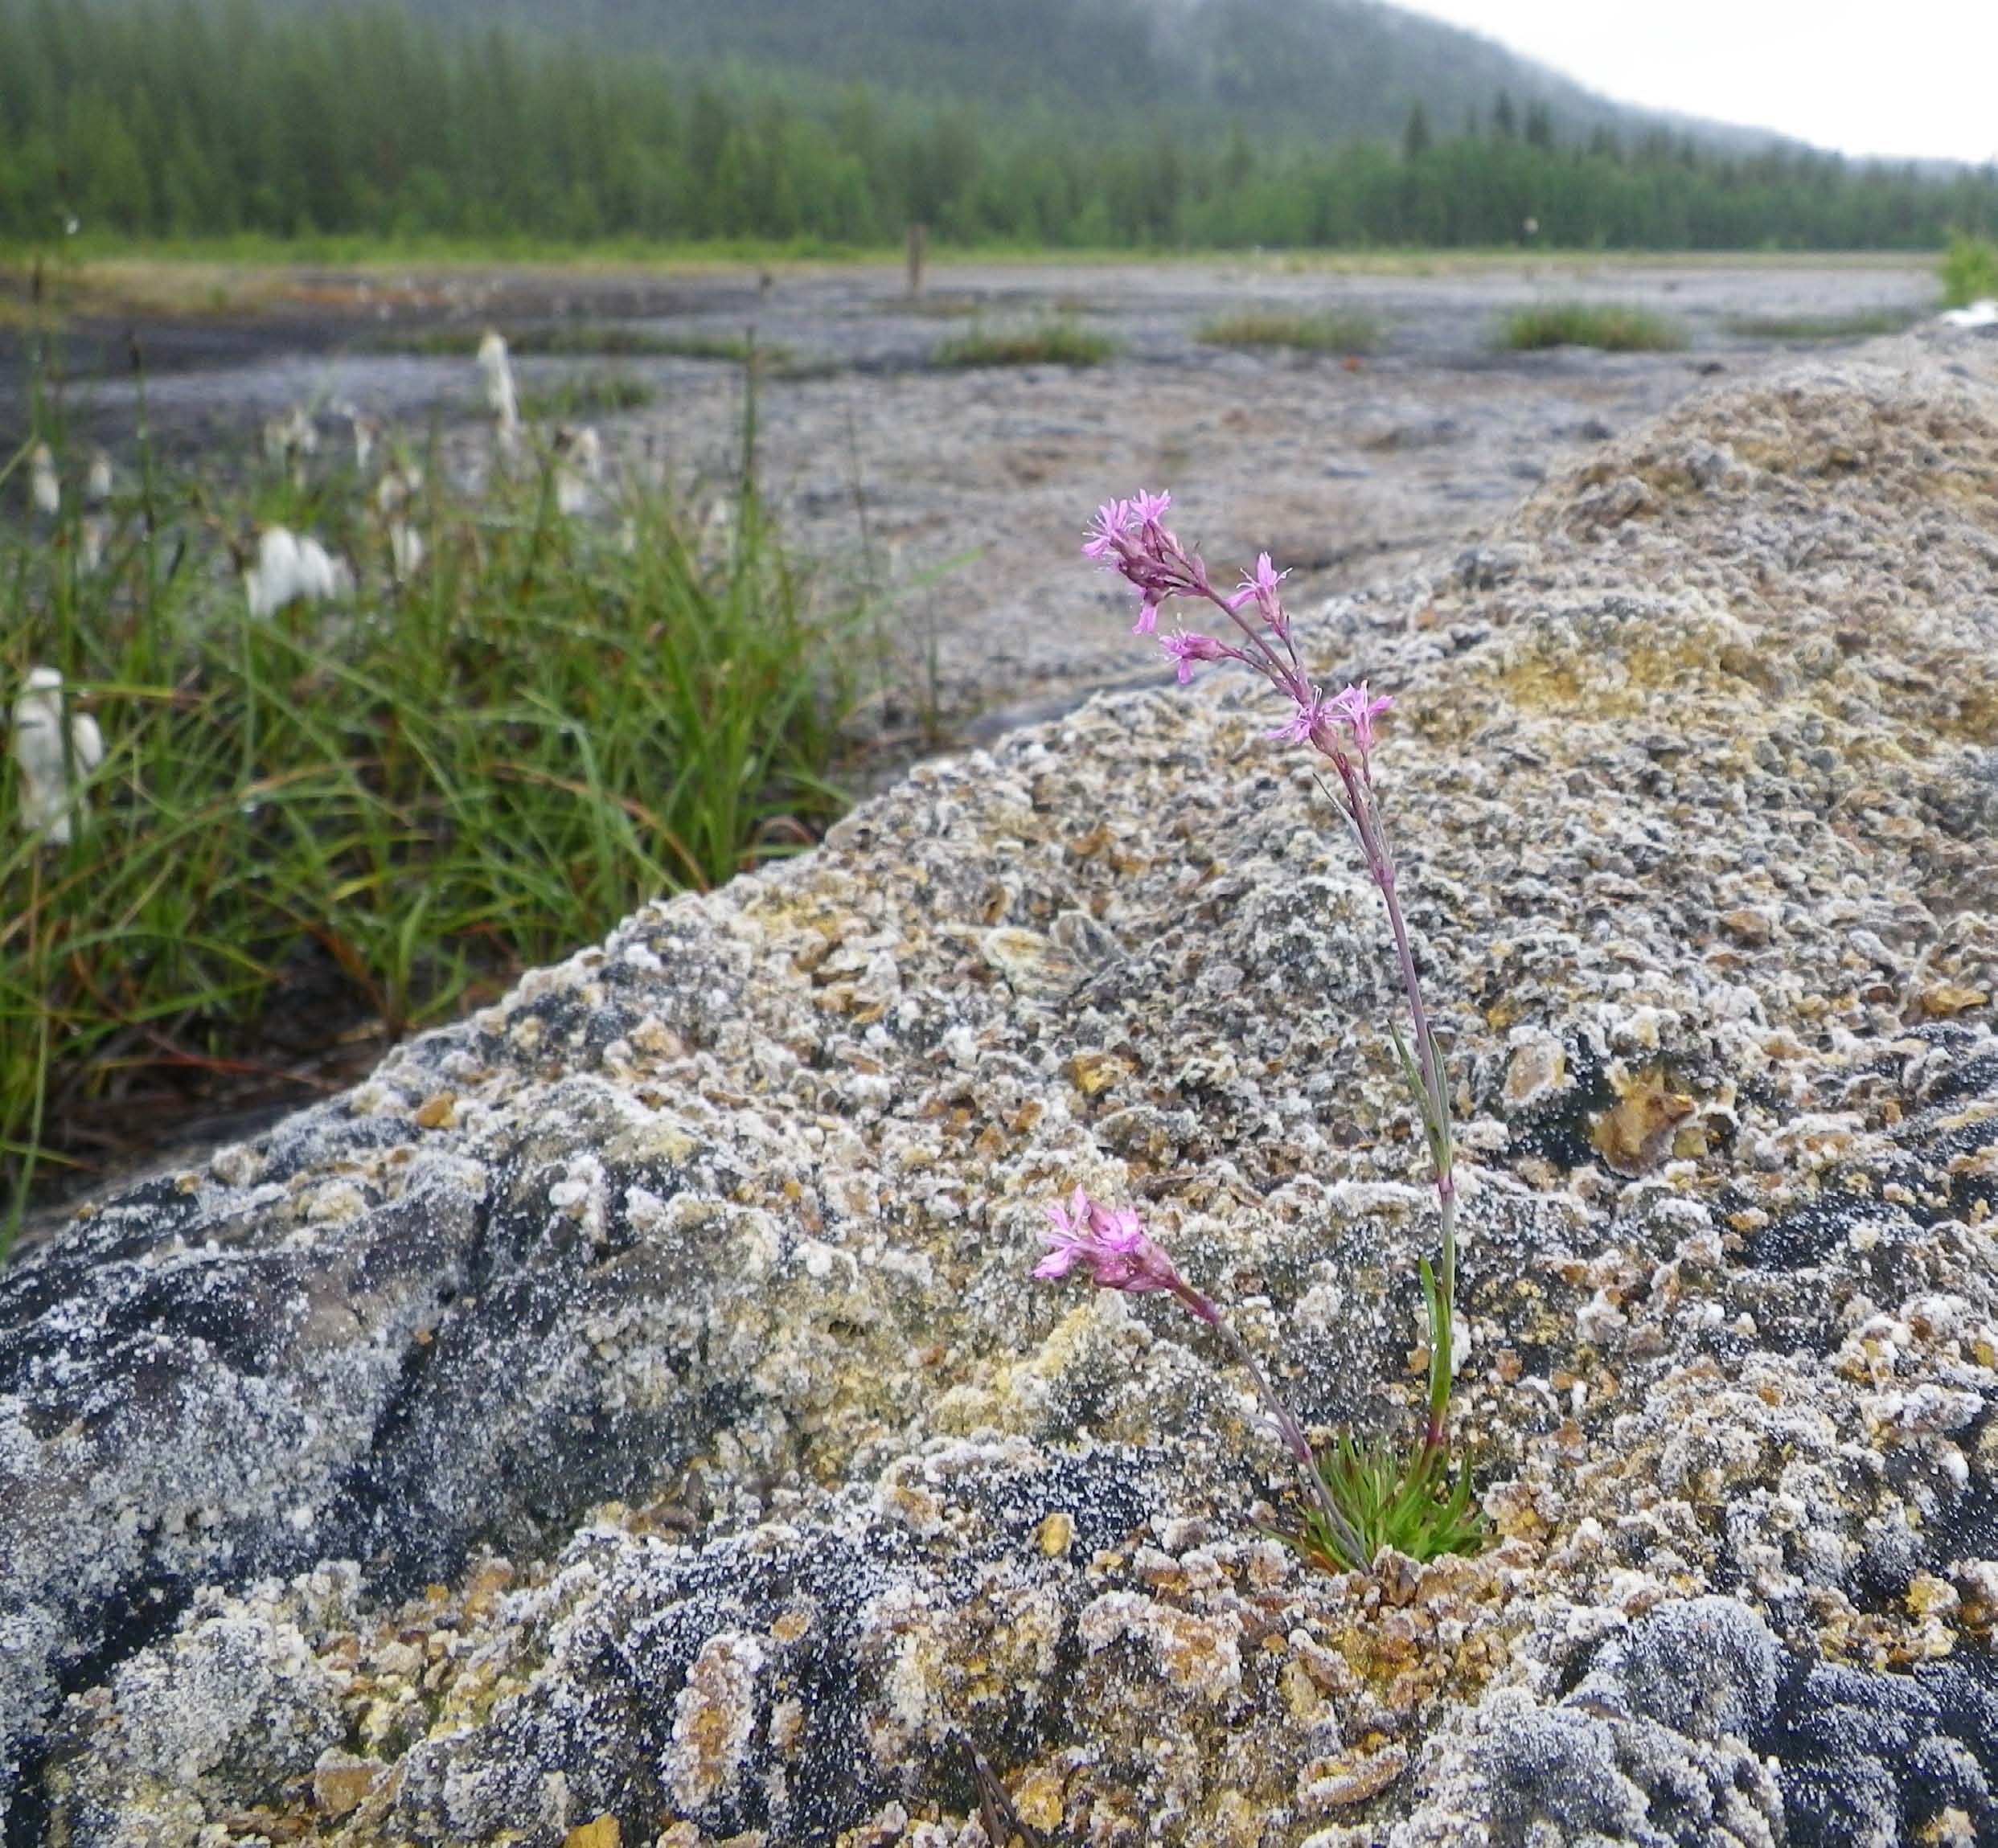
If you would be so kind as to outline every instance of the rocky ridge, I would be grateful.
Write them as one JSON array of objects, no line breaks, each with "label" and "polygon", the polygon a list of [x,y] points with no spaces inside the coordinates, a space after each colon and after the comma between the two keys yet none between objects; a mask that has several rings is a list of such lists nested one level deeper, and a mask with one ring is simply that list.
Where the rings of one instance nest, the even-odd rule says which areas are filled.
[{"label": "rocky ridge", "polygon": [[1469,1151],[1461,1428],[1501,1542],[1482,1558],[1340,1577],[1308,1570],[1264,1533],[1287,1497],[1282,1459],[1221,1358],[1168,1308],[1028,1282],[1044,1204],[1074,1185],[1139,1204],[1188,1271],[1231,1299],[1311,1420],[1398,1428],[1420,1387],[1414,1258],[1434,1241],[1418,1137],[1381,1031],[1392,1001],[1376,903],[1254,686],[1217,674],[1186,692],[1126,694],[913,775],[792,864],[653,908],[468,1024],[408,1044],[349,1096],[88,1215],[0,1276],[0,1796],[10,1841],[150,1842],[978,1843],[978,1751],[1025,1824],[1055,1842],[1249,1844],[1970,1842],[1998,1838],[1998,1293],[1991,1217],[1998,1160],[1998,354],[1922,336],[1713,391],[1547,484],[1483,543],[1409,582],[1335,601],[1311,626],[1323,666],[1397,694],[1381,769]]}]

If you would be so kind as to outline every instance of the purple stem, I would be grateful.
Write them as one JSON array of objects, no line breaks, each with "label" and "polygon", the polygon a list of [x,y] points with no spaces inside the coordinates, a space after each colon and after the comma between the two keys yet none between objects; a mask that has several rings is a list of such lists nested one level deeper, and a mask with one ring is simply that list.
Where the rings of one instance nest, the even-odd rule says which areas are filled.
[{"label": "purple stem", "polygon": [[1355,1566],[1363,1567],[1369,1555],[1356,1532],[1336,1505],[1317,1466],[1315,1455],[1297,1416],[1267,1379],[1249,1348],[1218,1307],[1197,1289],[1181,1280],[1173,1293],[1184,1307],[1221,1338],[1251,1379],[1323,1518]]},{"label": "purple stem", "polygon": [[[1454,1145],[1444,1070],[1422,993],[1405,917],[1399,904],[1395,866],[1380,822],[1364,745],[1356,765],[1328,725],[1320,724],[1311,731],[1311,742],[1333,764],[1346,791],[1346,810],[1371,876],[1383,898],[1412,1022],[1418,1087],[1416,1101],[1423,1117],[1439,1207],[1442,1250],[1430,1330],[1430,1406],[1421,1455],[1423,1462],[1434,1461],[1445,1450],[1452,1359],[1456,1254]],[[1270,625],[1284,647],[1281,658],[1262,633],[1210,584],[1198,553],[1188,555],[1188,576],[1198,592],[1226,614],[1248,644],[1247,651],[1229,651],[1260,671],[1306,712],[1312,711],[1317,695],[1298,658],[1288,622]],[[1241,1345],[1216,1313],[1212,1320],[1246,1364],[1290,1442],[1303,1444],[1302,1432],[1274,1395]],[[1332,1508],[1315,1467],[1306,1471],[1337,1530],[1352,1530]]]},{"label": "purple stem", "polygon": [[[1407,923],[1398,899],[1396,868],[1382,830],[1364,749],[1356,765],[1326,725],[1313,729],[1311,742],[1335,766],[1347,793],[1346,807],[1370,875],[1383,898],[1412,1022],[1420,1088],[1416,1101],[1422,1112],[1439,1207],[1442,1252],[1437,1285],[1442,1313],[1432,1319],[1429,1415],[1422,1449],[1426,1460],[1440,1453],[1445,1446],[1452,1357],[1456,1252],[1454,1150],[1443,1068],[1422,994]],[[1204,568],[1196,576],[1203,594],[1224,612],[1245,637],[1251,653],[1244,658],[1303,709],[1309,711],[1315,694],[1298,660],[1287,624],[1278,633],[1289,660],[1280,659],[1265,637],[1231,602],[1206,584]]]},{"label": "purple stem", "polygon": [[1439,1206],[1442,1256],[1437,1282],[1442,1309],[1438,1326],[1432,1326],[1429,1417],[1422,1446],[1425,1457],[1440,1452],[1445,1444],[1452,1356],[1456,1247],[1454,1225],[1457,1200],[1448,1100],[1441,1057],[1426,1006],[1406,921],[1398,899],[1396,869],[1382,830],[1364,758],[1356,776],[1334,752],[1327,752],[1340,766],[1356,828],[1371,875],[1383,898],[1413,1023],[1422,1106]]}]

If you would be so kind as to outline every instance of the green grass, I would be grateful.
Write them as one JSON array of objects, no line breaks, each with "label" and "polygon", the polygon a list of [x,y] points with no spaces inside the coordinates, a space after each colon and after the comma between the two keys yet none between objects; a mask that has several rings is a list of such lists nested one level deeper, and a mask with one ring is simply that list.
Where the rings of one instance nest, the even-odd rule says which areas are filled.
[{"label": "green grass", "polygon": [[1867,338],[1902,331],[1920,318],[1918,310],[1876,308],[1840,315],[1745,317],[1730,318],[1725,324],[1731,333],[1746,338],[1785,341],[1834,341]]},{"label": "green grass", "polygon": [[[343,986],[344,1006],[398,1035],[498,994],[521,968],[568,954],[661,891],[707,885],[813,838],[843,805],[832,780],[849,709],[853,611],[820,611],[745,483],[720,556],[657,494],[631,502],[630,536],[559,517],[546,478],[530,473],[485,502],[458,505],[432,488],[418,510],[429,562],[404,591],[388,585],[384,537],[360,483],[261,481],[234,503],[195,485],[145,484],[125,496],[103,569],[84,571],[73,513],[51,535],[0,532],[0,695],[10,707],[31,666],[53,665],[102,730],[108,755],[81,793],[87,821],[67,847],[23,833],[14,760],[0,761],[0,1158],[6,1170],[0,1256],[36,1178],[73,1160],[75,1126],[181,1076],[262,1057],[264,1017],[291,1020],[287,975],[303,957]],[[296,605],[257,622],[211,534],[246,528],[251,511],[317,533],[360,566],[361,592],[347,605]],[[20,486],[0,458],[0,502],[18,506]]]},{"label": "green grass", "polygon": [[1212,319],[1199,327],[1197,338],[1203,343],[1237,348],[1280,347],[1308,351],[1356,354],[1372,351],[1379,344],[1380,328],[1372,318],[1359,312],[1341,311],[1307,314],[1262,310],[1246,310]]},{"label": "green grass", "polygon": [[1445,1456],[1419,1448],[1409,1458],[1388,1443],[1358,1443],[1348,1434],[1339,1438],[1315,1459],[1319,1476],[1360,1543],[1357,1556],[1349,1551],[1320,1511],[1307,1502],[1302,1528],[1294,1534],[1278,1534],[1306,1558],[1330,1571],[1366,1570],[1383,1550],[1389,1548],[1425,1563],[1450,1554],[1475,1555],[1491,1540],[1489,1522],[1472,1499],[1469,1469],[1451,1470]]},{"label": "green grass", "polygon": [[1513,311],[1501,322],[1496,344],[1511,350],[1534,350],[1570,345],[1616,351],[1677,350],[1686,344],[1684,331],[1670,318],[1640,306],[1568,301],[1541,304]]},{"label": "green grass", "polygon": [[1099,364],[1114,354],[1116,343],[1107,336],[1083,329],[1070,320],[1054,320],[1032,326],[1011,329],[974,328],[937,346],[933,356],[939,366],[961,368],[1055,364],[1077,367]]},{"label": "green grass", "polygon": [[1964,307],[1980,299],[1998,298],[1998,242],[1959,234],[1953,236],[1939,270],[1943,293],[1942,305],[1944,309]]},{"label": "green grass", "polygon": [[582,371],[521,391],[519,409],[522,416],[530,422],[561,422],[628,412],[650,404],[656,395],[651,385],[622,374]]}]

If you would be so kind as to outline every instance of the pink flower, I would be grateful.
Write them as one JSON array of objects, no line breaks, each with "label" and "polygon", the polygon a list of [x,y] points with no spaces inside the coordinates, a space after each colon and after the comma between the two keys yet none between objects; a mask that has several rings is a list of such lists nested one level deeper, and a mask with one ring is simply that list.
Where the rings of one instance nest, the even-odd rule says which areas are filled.
[{"label": "pink flower", "polygon": [[1252,600],[1256,602],[1266,623],[1280,638],[1288,634],[1288,619],[1278,597],[1278,587],[1290,572],[1275,572],[1269,553],[1259,553],[1254,573],[1245,576],[1235,596],[1230,600],[1230,608],[1238,610]]},{"label": "pink flower", "polygon": [[1140,605],[1134,633],[1155,633],[1159,605],[1172,596],[1205,596],[1208,588],[1204,567],[1197,555],[1188,553],[1175,535],[1160,522],[1171,504],[1170,494],[1140,491],[1132,500],[1115,500],[1102,505],[1081,547],[1083,555],[1122,576],[1139,592]]},{"label": "pink flower", "polygon": [[1238,651],[1227,647],[1216,639],[1203,634],[1184,632],[1158,637],[1163,651],[1178,663],[1178,679],[1182,685],[1188,682],[1192,677],[1195,662],[1212,662],[1230,658],[1240,658]]},{"label": "pink flower", "polygon": [[1368,682],[1347,686],[1327,703],[1330,714],[1350,728],[1357,749],[1364,756],[1371,751],[1376,739],[1372,720],[1393,704],[1391,696],[1370,696]]},{"label": "pink flower", "polygon": [[1145,1235],[1134,1209],[1109,1209],[1093,1202],[1077,1186],[1066,1210],[1058,1205],[1048,1208],[1052,1228],[1042,1235],[1052,1249],[1032,1272],[1036,1277],[1059,1280],[1078,1264],[1094,1285],[1132,1293],[1169,1292],[1185,1298],[1192,1293],[1181,1279],[1168,1256]]},{"label": "pink flower", "polygon": [[1163,527],[1160,518],[1171,506],[1170,492],[1153,494],[1140,490],[1132,500],[1114,500],[1101,506],[1081,549],[1085,556],[1108,562],[1116,569],[1124,556],[1134,552],[1155,555],[1162,551],[1180,552],[1177,539]]},{"label": "pink flower", "polygon": [[1134,519],[1133,508],[1129,502],[1118,500],[1105,503],[1097,510],[1095,523],[1089,530],[1081,549],[1083,556],[1105,560],[1118,548]]},{"label": "pink flower", "polygon": [[1308,699],[1298,699],[1297,711],[1288,722],[1265,735],[1272,740],[1304,744],[1312,742],[1313,734],[1332,716],[1331,703],[1313,690]]}]

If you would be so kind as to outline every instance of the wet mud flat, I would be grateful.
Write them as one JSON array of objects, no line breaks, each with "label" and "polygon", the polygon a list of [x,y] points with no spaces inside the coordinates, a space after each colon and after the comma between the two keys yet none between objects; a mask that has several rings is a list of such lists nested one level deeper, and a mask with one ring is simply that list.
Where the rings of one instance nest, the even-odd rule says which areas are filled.
[{"label": "wet mud flat", "polygon": [[[897,266],[638,272],[297,272],[273,280],[252,307],[98,313],[73,322],[63,338],[64,408],[72,437],[129,457],[142,388],[149,428],[172,465],[235,477],[254,467],[262,423],[302,405],[322,430],[322,466],[343,465],[350,407],[429,451],[450,474],[475,481],[491,458],[473,344],[489,325],[515,340],[524,393],[594,375],[634,385],[642,404],[599,420],[614,475],[634,494],[664,478],[696,496],[740,465],[745,380],[731,343],[758,350],[757,470],[793,547],[835,580],[866,588],[892,665],[870,716],[884,736],[861,773],[872,788],[920,754],[987,741],[1015,724],[1059,714],[1098,690],[1165,680],[1157,651],[1131,633],[1129,593],[1076,556],[1082,528],[1099,501],[1142,487],[1173,491],[1180,530],[1222,569],[1271,553],[1303,613],[1320,596],[1393,578],[1471,544],[1544,476],[1693,391],[1780,360],[1799,346],[1755,324],[1926,311],[1934,285],[1921,265],[1872,260],[1405,263],[1376,270],[1266,258],[1149,264],[940,265],[917,298]],[[1569,299],[1643,305],[1672,318],[1686,341],[1673,352],[1502,351],[1494,336],[1510,309]],[[1112,350],[1102,364],[959,367],[943,362],[946,344],[971,330],[1036,330],[1057,323],[1105,336]],[[1360,354],[1221,346],[1201,338],[1215,321],[1243,313],[1364,316],[1377,337]],[[236,1134],[363,1070],[378,1047],[361,1042],[305,1085],[147,1130],[163,1145]],[[25,424],[28,343],[18,330],[0,333],[0,431]]]},{"label": "wet mud flat", "polygon": [[[1384,259],[1376,264],[1265,256],[1120,264],[940,264],[913,298],[900,265],[727,267],[671,271],[302,269],[215,289],[219,306],[87,313],[67,330],[60,351],[65,418],[76,439],[129,453],[142,390],[129,357],[136,339],[152,436],[178,465],[224,469],[248,465],[262,422],[303,405],[337,440],[339,412],[356,408],[475,476],[484,450],[482,395],[469,349],[487,326],[514,339],[525,394],[595,376],[643,403],[597,421],[626,481],[719,480],[739,459],[744,371],[726,355],[751,342],[761,350],[758,469],[804,553],[870,584],[923,682],[921,699],[970,736],[1155,669],[1130,643],[1119,592],[1073,567],[1076,535],[1099,500],[1139,486],[1171,488],[1186,531],[1229,563],[1268,548],[1303,592],[1341,588],[1401,570],[1426,550],[1467,543],[1556,465],[1703,386],[1798,350],[1769,326],[1926,313],[1935,290],[1926,265],[1889,258]],[[1639,305],[1669,317],[1686,339],[1676,352],[1502,351],[1495,336],[1510,310],[1565,301]],[[1376,334],[1364,354],[1228,348],[1200,338],[1214,322],[1241,313],[1360,316]],[[1029,330],[1073,326],[1112,343],[1101,365],[957,367],[939,359],[966,332]],[[26,428],[29,339],[0,330],[0,433]]]}]

